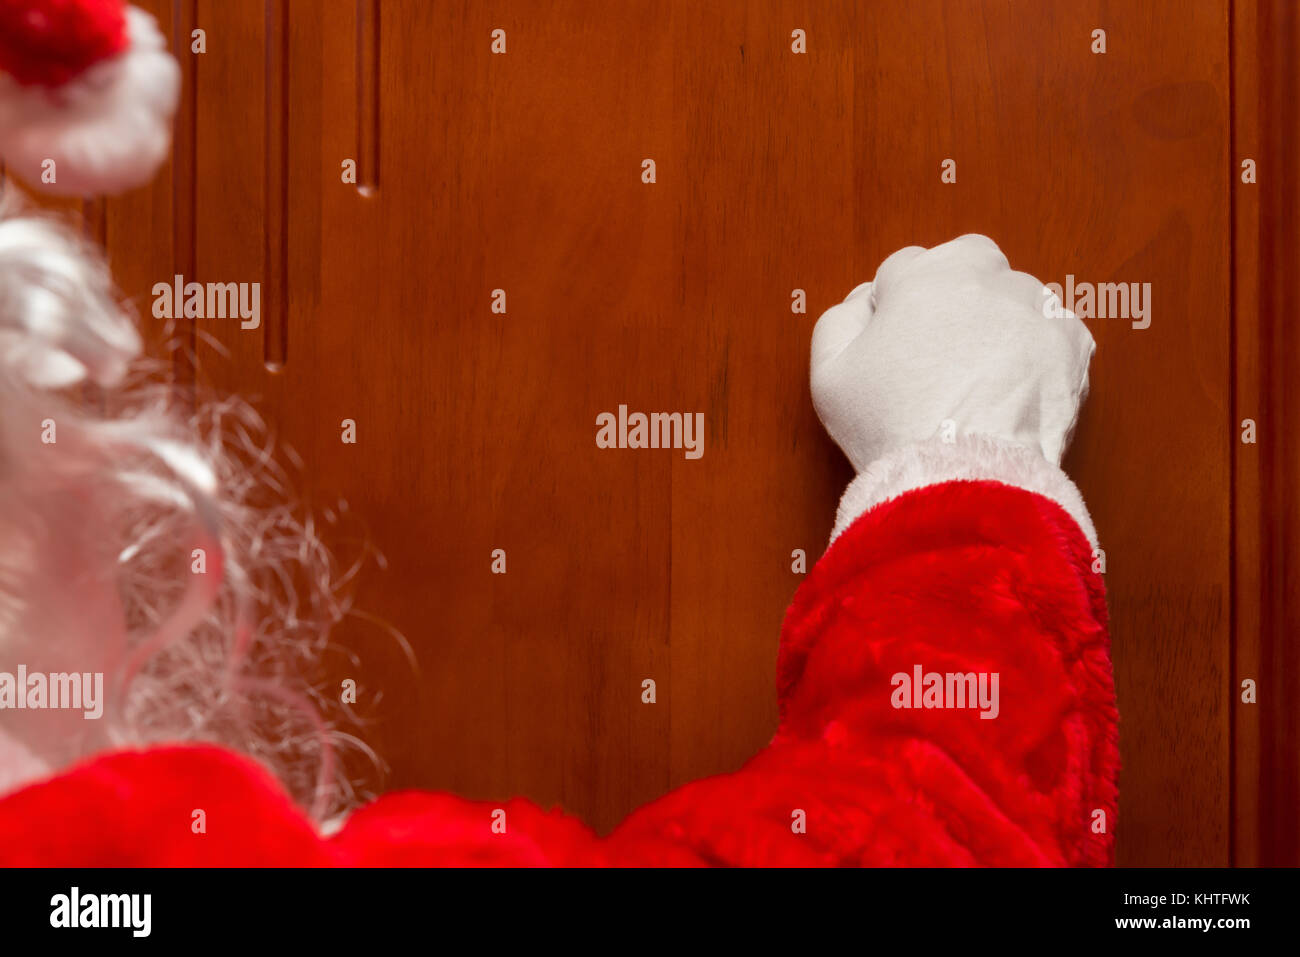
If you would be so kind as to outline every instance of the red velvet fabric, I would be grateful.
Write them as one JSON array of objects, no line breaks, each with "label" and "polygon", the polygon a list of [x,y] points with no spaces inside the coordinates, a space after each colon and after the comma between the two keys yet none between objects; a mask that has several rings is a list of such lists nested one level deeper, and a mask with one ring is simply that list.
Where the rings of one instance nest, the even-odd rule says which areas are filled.
[{"label": "red velvet fabric", "polygon": [[[338,835],[323,840],[265,771],[247,759],[214,747],[165,747],[108,754],[0,800],[0,865],[1105,865],[1113,862],[1118,770],[1117,727],[1103,585],[1081,530],[1058,505],[1035,494],[989,482],[953,482],[910,492],[860,517],[830,548],[796,594],[784,624],[777,674],[781,721],[773,741],[738,771],[690,783],[636,811],[603,840],[570,815],[543,811],[528,801],[472,802],[442,793],[405,792],[387,795],[353,814]],[[974,708],[898,709],[891,677],[920,665],[926,672],[999,674],[999,715],[987,720]],[[205,811],[206,834],[192,833],[193,810]],[[504,810],[504,834],[492,829],[497,808]]]},{"label": "red velvet fabric", "polygon": [[0,73],[10,74],[21,85],[61,86],[98,62],[123,52],[128,46],[124,1],[120,0],[0,0]]}]

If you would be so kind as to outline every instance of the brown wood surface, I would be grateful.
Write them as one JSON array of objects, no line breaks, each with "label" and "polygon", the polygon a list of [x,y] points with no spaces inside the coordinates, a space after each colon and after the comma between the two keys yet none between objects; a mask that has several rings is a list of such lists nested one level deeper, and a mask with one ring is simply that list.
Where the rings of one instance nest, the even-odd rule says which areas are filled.
[{"label": "brown wood surface", "polygon": [[[1230,825],[1232,359],[1230,317],[1232,155],[1229,0],[1043,0],[709,3],[523,2],[150,0],[174,38],[189,81],[174,163],[151,187],[107,204],[106,237],[118,276],[148,314],[148,286],[170,278],[263,283],[263,330],[206,320],[196,340],[201,384],[251,395],[305,464],[297,486],[318,509],[343,499],[388,563],[365,574],[356,604],[405,633],[418,657],[416,669],[381,627],[355,620],[339,638],[358,658],[335,675],[359,680],[365,739],[392,765],[385,787],[449,788],[473,797],[527,796],[577,812],[604,831],[637,804],[696,776],[738,767],[775,729],[773,667],[782,612],[798,584],[790,551],[821,555],[849,468],[818,426],[807,391],[807,352],[812,322],[897,248],[979,231],[995,237],[1014,265],[1048,281],[1151,282],[1151,328],[1112,318],[1088,321],[1098,343],[1089,402],[1066,465],[1088,499],[1106,554],[1124,764],[1118,837],[1120,864],[1228,864]],[[636,411],[704,411],[706,452],[598,450],[594,418],[623,402]],[[344,158],[364,160],[359,187],[339,181]],[[192,27],[207,30],[207,54],[188,53]],[[508,574],[491,575],[492,549],[506,549]],[[358,444],[340,443],[343,418],[357,421]],[[490,53],[492,29],[506,30],[508,53]],[[807,290],[808,314],[791,314],[794,288]],[[641,703],[642,679],[658,682],[658,703]],[[940,182],[943,159],[957,160],[957,184]],[[507,314],[490,312],[494,288],[507,290]],[[791,53],[793,29],[806,30],[808,53]],[[644,158],[656,160],[657,183],[640,181]],[[1090,52],[1096,28],[1106,29],[1108,52]]]},{"label": "brown wood surface", "polygon": [[[1300,338],[1295,333],[1293,290],[1300,267],[1300,190],[1295,181],[1295,155],[1300,146],[1300,78],[1295,65],[1300,54],[1300,6],[1289,0],[1241,0],[1233,9],[1234,258],[1233,265],[1235,408],[1232,423],[1240,439],[1243,419],[1253,420],[1257,433],[1255,443],[1234,442],[1234,678],[1230,691],[1233,722],[1234,864],[1294,867],[1300,860],[1300,648],[1300,497],[1300,448],[1294,424],[1300,420],[1300,392],[1294,387],[1300,364]],[[1256,161],[1257,183],[1242,183],[1240,165],[1245,158]],[[1257,702],[1242,701],[1243,681],[1256,683]]]}]

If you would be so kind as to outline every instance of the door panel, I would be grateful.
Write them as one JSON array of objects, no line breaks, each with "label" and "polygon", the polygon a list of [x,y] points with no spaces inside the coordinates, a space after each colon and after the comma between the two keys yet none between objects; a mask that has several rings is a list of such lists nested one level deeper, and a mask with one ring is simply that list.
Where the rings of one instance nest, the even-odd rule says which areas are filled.
[{"label": "door panel", "polygon": [[[264,327],[207,321],[195,341],[200,386],[249,394],[305,464],[296,487],[320,511],[345,500],[354,526],[334,543],[349,556],[362,533],[387,559],[363,573],[355,604],[405,634],[417,663],[375,622],[350,620],[338,639],[357,659],[333,667],[362,687],[363,736],[391,765],[384,787],[451,788],[472,797],[526,796],[579,813],[603,832],[636,805],[692,777],[735,768],[775,730],[773,668],[782,613],[799,582],[791,552],[820,555],[850,469],[819,427],[807,391],[807,350],[813,321],[897,248],[977,231],[995,237],[1014,265],[1047,281],[1151,283],[1149,328],[1116,318],[1086,320],[1098,343],[1089,401],[1066,464],[1088,501],[1105,549],[1124,758],[1118,836],[1120,864],[1228,864],[1231,396],[1229,0],[1157,0],[1147,3],[938,0],[748,4],[451,2],[152,2],[184,52],[195,25],[207,31],[207,53],[180,55],[192,80],[173,165],[153,187],[108,204],[105,235],[119,275],[136,295],[179,271],[196,280],[262,282]],[[705,452],[598,450],[595,416],[618,408],[705,413]],[[361,161],[357,185],[341,181],[345,159]],[[356,421],[356,445],[340,442],[341,420]],[[492,574],[492,550],[505,549],[507,574]],[[791,312],[794,289],[807,290],[807,314]],[[642,703],[642,680],[657,682],[657,704]],[[495,28],[506,30],[507,53],[490,52]],[[940,181],[943,160],[956,160],[956,183]],[[807,53],[791,51],[793,29],[806,31]],[[1092,52],[1094,29],[1106,30],[1106,53]],[[656,182],[642,182],[642,160],[655,160]],[[491,311],[495,289],[506,290],[506,313]]]}]

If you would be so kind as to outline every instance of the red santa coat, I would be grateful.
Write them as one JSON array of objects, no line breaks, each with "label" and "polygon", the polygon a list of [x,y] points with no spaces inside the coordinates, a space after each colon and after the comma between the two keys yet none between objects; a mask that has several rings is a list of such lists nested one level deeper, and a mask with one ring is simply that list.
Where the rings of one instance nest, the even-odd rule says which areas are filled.
[{"label": "red santa coat", "polygon": [[[784,623],[777,674],[781,722],[773,741],[738,771],[692,782],[635,811],[603,840],[570,815],[543,811],[529,801],[473,802],[442,793],[408,792],[386,795],[353,814],[338,833],[325,839],[264,769],[248,758],[216,747],[178,746],[106,754],[0,799],[0,865],[144,865],[1104,865],[1113,863],[1118,774],[1117,723],[1103,582],[1092,570],[1093,550],[1076,520],[1051,498],[991,481],[951,481],[915,489],[870,508],[840,534],[797,592]],[[897,676],[913,677],[918,666],[923,674],[997,676],[998,707],[931,707]],[[205,810],[206,834],[192,833],[192,812]],[[929,703],[957,704],[932,688]]]}]

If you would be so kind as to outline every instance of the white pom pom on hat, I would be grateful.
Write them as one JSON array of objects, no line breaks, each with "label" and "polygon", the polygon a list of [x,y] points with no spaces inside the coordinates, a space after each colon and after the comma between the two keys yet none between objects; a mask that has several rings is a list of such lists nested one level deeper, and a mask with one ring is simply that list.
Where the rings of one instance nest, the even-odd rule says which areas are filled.
[{"label": "white pom pom on hat", "polygon": [[180,70],[152,16],[119,0],[0,0],[0,157],[9,172],[41,192],[75,197],[120,192],[147,183],[167,157],[180,84]]}]

